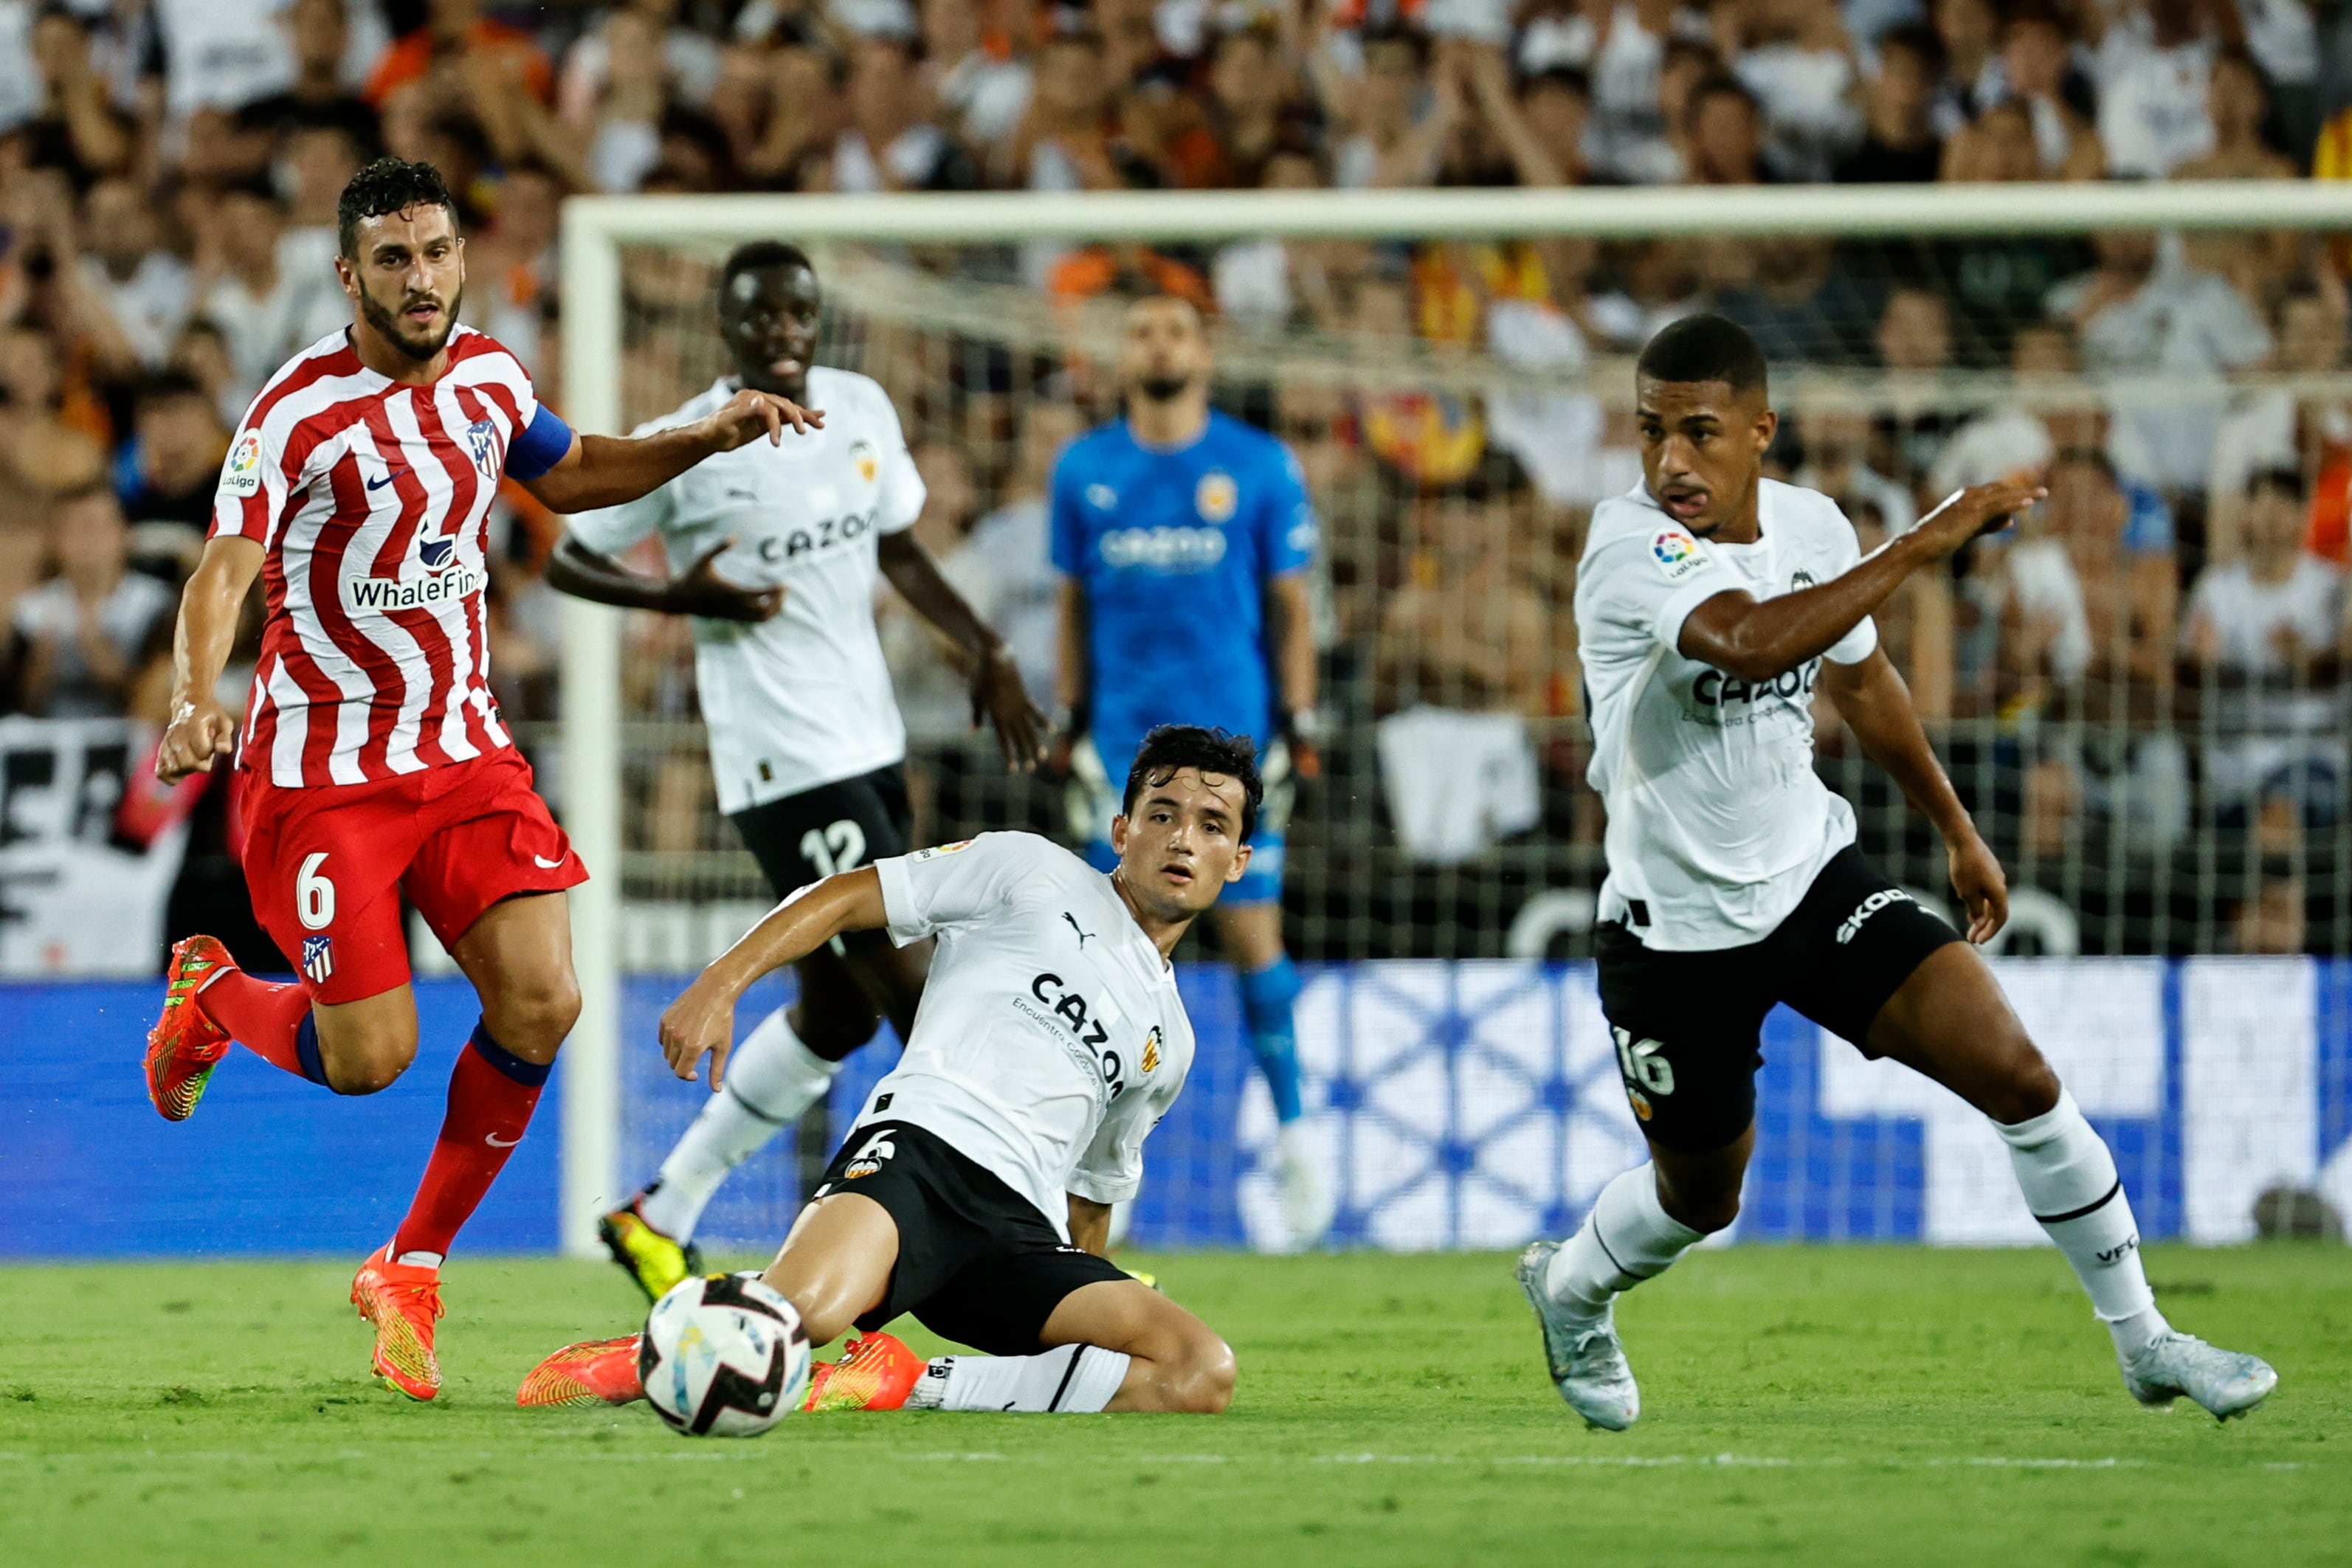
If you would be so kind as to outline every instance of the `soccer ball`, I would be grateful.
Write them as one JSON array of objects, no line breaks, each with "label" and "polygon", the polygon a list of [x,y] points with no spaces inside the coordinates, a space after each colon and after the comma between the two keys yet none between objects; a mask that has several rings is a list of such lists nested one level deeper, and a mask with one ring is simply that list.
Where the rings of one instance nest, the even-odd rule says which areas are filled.
[{"label": "soccer ball", "polygon": [[752,1437],[764,1433],[800,1405],[811,1375],[811,1348],[796,1310],[789,1301],[752,1274],[688,1277],[653,1304],[639,1345],[640,1379],[651,1406],[665,1423],[685,1436]]}]

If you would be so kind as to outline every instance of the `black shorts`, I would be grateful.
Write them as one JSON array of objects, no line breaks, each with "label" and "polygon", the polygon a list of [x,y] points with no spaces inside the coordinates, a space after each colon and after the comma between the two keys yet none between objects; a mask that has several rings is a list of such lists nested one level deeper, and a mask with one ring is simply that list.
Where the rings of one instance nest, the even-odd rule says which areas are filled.
[{"label": "black shorts", "polygon": [[1649,949],[1622,925],[1603,925],[1598,935],[1598,987],[1602,1010],[1612,1029],[1628,1098],[1647,1138],[1672,1149],[1701,1153],[1736,1141],[1753,1120],[1762,1021],[1776,1003],[1783,1003],[1870,1054],[1867,1035],[1878,1011],[1928,956],[1960,935],[1872,868],[1851,845],[1826,863],[1798,906],[1769,936],[1753,945],[1707,951],[1670,952]]},{"label": "black shorts", "polygon": [[897,1121],[863,1123],[845,1140],[812,1198],[852,1191],[876,1200],[891,1215],[898,1232],[898,1257],[883,1303],[856,1320],[857,1328],[872,1333],[908,1312],[941,1337],[995,1355],[1037,1354],[1044,1326],[1062,1300],[1087,1284],[1130,1278],[1114,1263],[1066,1243],[1027,1198],[929,1130]]},{"label": "black shorts", "polygon": [[828,784],[731,814],[730,818],[779,899],[822,878],[908,852],[911,816],[902,764],[894,764],[869,773]]}]

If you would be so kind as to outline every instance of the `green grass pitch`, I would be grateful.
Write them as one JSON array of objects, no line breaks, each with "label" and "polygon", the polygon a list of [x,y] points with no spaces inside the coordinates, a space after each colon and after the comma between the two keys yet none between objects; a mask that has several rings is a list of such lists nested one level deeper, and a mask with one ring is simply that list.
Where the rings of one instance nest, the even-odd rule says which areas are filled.
[{"label": "green grass pitch", "polygon": [[1157,1257],[1163,1283],[1233,1341],[1243,1372],[1234,1408],[1222,1418],[877,1414],[796,1418],[756,1442],[681,1440],[640,1410],[521,1413],[509,1403],[522,1371],[558,1343],[633,1327],[635,1293],[609,1267],[536,1260],[454,1262],[440,1343],[450,1385],[437,1406],[411,1406],[364,1376],[364,1332],[344,1304],[348,1261],[0,1268],[0,1563],[10,1564],[1301,1564],[1735,1563],[2268,1564],[2352,1562],[2352,1249],[2284,1244],[2242,1250],[2151,1249],[2150,1270],[2179,1323],[2273,1360],[2283,1385],[2264,1409],[2223,1427],[2192,1409],[2144,1413],[2123,1395],[2104,1338],[2054,1253],[1754,1248],[1697,1253],[1620,1309],[1647,1410],[1631,1435],[1584,1430],[1541,1377],[1536,1329],[1500,1256]]}]

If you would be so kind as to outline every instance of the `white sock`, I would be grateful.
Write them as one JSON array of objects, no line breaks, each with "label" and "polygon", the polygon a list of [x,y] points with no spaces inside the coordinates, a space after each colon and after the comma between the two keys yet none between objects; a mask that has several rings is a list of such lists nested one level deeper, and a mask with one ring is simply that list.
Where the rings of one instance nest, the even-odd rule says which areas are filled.
[{"label": "white sock", "polygon": [[657,1181],[643,1198],[640,1214],[652,1228],[682,1243],[690,1239],[705,1207],[728,1175],[826,1093],[841,1064],[820,1060],[796,1037],[781,1009],[762,1019],[730,1056],[720,1092],[712,1095],[661,1166]]},{"label": "white sock", "polygon": [[437,1270],[446,1260],[446,1254],[422,1249],[413,1249],[400,1254],[393,1261],[403,1266],[414,1266]]},{"label": "white sock", "polygon": [[2135,1220],[2111,1153],[2064,1090],[2052,1111],[2017,1124],[1992,1124],[2010,1148],[2013,1168],[2029,1208],[2074,1268],[2099,1318],[2109,1329],[2120,1358],[2127,1359],[2169,1327],[2156,1305],[2145,1275]]},{"label": "white sock", "polygon": [[1118,1391],[1131,1362],[1129,1355],[1092,1346],[1068,1345],[1032,1356],[945,1356],[933,1359],[907,1402],[908,1408],[1025,1413],[1092,1413],[1101,1411]]},{"label": "white sock", "polygon": [[1545,1282],[1555,1300],[1570,1310],[1571,1315],[1598,1320],[1606,1314],[1615,1295],[1663,1271],[1705,1234],[1671,1218],[1657,1197],[1654,1166],[1647,1162],[1613,1178],[1603,1188],[1579,1230],[1560,1247],[1549,1264]]}]

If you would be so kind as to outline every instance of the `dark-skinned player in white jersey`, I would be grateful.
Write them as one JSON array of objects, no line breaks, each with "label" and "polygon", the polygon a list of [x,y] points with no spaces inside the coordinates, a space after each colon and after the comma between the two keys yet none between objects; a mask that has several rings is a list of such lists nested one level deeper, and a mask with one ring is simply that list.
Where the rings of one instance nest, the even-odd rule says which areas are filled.
[{"label": "dark-skinned player in white jersey", "polygon": [[[873,616],[877,577],[886,580],[955,648],[969,675],[972,721],[992,720],[1010,767],[1034,767],[1045,725],[1002,642],[946,580],[913,530],[926,496],[888,394],[866,376],[814,362],[823,295],[809,257],[789,243],[761,239],[736,248],[720,270],[714,320],[735,371],[638,434],[692,423],[747,389],[824,405],[826,423],[803,436],[731,454],[628,505],[573,517],[548,565],[551,584],[592,601],[694,616],[697,680],[719,803],[781,898],[824,877],[908,852],[911,819],[903,767],[907,741]],[[797,998],[760,1021],[737,1051],[725,1092],[712,1096],[644,1188],[599,1220],[612,1257],[652,1299],[700,1267],[693,1237],[705,1207],[730,1171],[824,1099],[843,1061],[876,1035],[882,1019],[908,1039],[929,958],[929,943],[897,948],[878,932],[853,932],[796,963]],[[661,538],[673,574],[667,580],[641,576],[613,558],[650,536]]]},{"label": "dark-skinned player in white jersey", "polygon": [[[1595,741],[1590,777],[1608,807],[1608,877],[1601,893],[1600,998],[1652,1159],[1610,1181],[1572,1238],[1529,1247],[1517,1276],[1542,1324],[1549,1373],[1565,1401],[1596,1428],[1625,1429],[1639,1416],[1639,1392],[1613,1323],[1613,1300],[1735,1219],[1751,1149],[1760,1024],[1782,1002],[1864,1051],[1925,1073],[1986,1114],[2007,1146],[2026,1205],[2068,1260],[2112,1338],[2127,1392],[2146,1405],[2186,1396],[2221,1419],[2252,1409],[2277,1382],[2268,1364],[2172,1330],[2155,1304],[2115,1160],[2011,1009],[1975,946],[2006,923],[2006,880],[1938,763],[1870,616],[1915,571],[1935,569],[1974,537],[2000,530],[2042,491],[2023,481],[1958,491],[1907,532],[1864,559],[1850,525],[1827,497],[1761,477],[1761,460],[1777,430],[1762,354],[1743,328],[1705,314],[1670,324],[1644,350],[1636,367],[1643,485],[1596,507],[1579,572],[1576,613]],[[1853,813],[1812,771],[1811,701],[1818,685],[1863,747],[1940,832],[1968,939],[1870,867],[1854,846]]]}]

